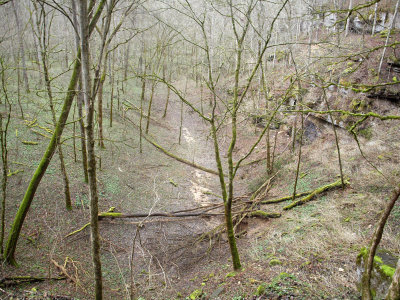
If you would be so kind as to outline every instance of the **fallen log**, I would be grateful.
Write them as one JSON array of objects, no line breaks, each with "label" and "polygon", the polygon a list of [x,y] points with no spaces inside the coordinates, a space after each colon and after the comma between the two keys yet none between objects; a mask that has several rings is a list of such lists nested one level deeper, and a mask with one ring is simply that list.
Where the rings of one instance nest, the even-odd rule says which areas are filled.
[{"label": "fallen log", "polygon": [[[266,200],[259,202],[262,204],[269,204],[278,203],[289,200],[293,198],[293,195],[289,195],[291,196],[287,196],[275,199]],[[309,190],[311,191],[308,191],[296,194],[295,196],[296,198],[299,197],[307,195],[312,193],[313,191],[314,190]]]},{"label": "fallen log", "polygon": [[[173,212],[169,212],[139,213],[127,214],[116,212],[114,212],[114,207],[110,208],[109,211],[100,213],[98,216],[98,220],[111,219],[144,218],[157,217],[175,218],[198,217],[224,216],[224,213],[209,213],[209,211],[220,208],[224,205],[222,204],[216,204],[205,207],[201,207]],[[242,215],[242,218],[249,217],[272,218],[277,218],[281,216],[280,213],[270,213],[259,210],[254,211],[250,211],[241,211],[234,214]],[[80,228],[66,235],[65,234],[65,238],[69,237],[83,231],[86,227],[90,226],[90,223],[87,223]],[[202,208],[202,211],[196,212],[194,211]]]},{"label": "fallen log", "polygon": [[[315,196],[333,188],[339,187],[342,186],[341,178],[335,182],[321,187],[316,189],[311,193],[307,196],[288,205],[283,208],[283,210],[288,210],[296,206],[301,205],[312,200]],[[345,185],[349,184],[349,180],[345,180]]]},{"label": "fallen log", "polygon": [[279,213],[270,213],[260,210],[256,210],[251,212],[246,215],[248,217],[259,217],[265,219],[273,218],[277,218],[281,217],[281,214]]},{"label": "fallen log", "polygon": [[48,280],[64,280],[67,278],[64,276],[54,277],[48,278],[50,277],[38,276],[14,276],[12,277],[4,277],[0,279],[0,287],[7,287],[14,286],[26,283],[30,283],[41,282]]}]

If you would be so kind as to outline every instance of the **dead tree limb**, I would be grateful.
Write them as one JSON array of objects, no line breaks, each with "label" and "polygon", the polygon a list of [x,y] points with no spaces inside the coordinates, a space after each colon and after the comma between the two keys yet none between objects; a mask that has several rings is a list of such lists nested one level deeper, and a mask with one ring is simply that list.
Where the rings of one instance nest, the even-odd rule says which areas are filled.
[{"label": "dead tree limb", "polygon": [[22,276],[4,277],[0,279],[0,287],[5,287],[16,286],[21,284],[38,282],[42,282],[48,280],[64,280],[67,278],[64,276],[54,277],[48,278],[50,277],[38,276],[33,276],[27,275],[29,276]]},{"label": "dead tree limb", "polygon": [[[299,200],[295,201],[288,205],[283,208],[284,210],[288,210],[296,206],[301,205],[312,200],[315,196],[324,192],[330,189],[342,186],[342,182],[341,179],[340,179],[335,182],[321,187],[316,189],[310,194],[303,198]],[[345,180],[344,184],[349,184],[349,181]]]}]

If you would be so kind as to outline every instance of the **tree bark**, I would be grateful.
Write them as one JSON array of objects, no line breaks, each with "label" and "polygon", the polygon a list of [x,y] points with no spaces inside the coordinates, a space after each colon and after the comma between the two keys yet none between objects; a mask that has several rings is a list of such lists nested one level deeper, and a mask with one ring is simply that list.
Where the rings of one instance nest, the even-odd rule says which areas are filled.
[{"label": "tree bark", "polygon": [[103,100],[103,86],[105,81],[106,73],[106,59],[104,62],[104,67],[102,75],[100,79],[98,93],[98,112],[97,110],[98,116],[99,135],[99,139],[98,143],[101,148],[105,148],[103,137]]},{"label": "tree bark", "polygon": [[102,299],[102,276],[100,254],[100,240],[98,224],[98,200],[96,176],[96,162],[94,144],[95,146],[93,122],[94,112],[94,95],[91,94],[91,89],[89,57],[89,28],[87,6],[87,0],[80,0],[80,22],[81,44],[82,54],[81,58],[82,64],[82,83],[84,99],[86,111],[86,130],[88,165],[90,199],[91,229],[92,259],[94,268],[95,282],[95,299]]},{"label": "tree bark", "polygon": [[[77,102],[79,122],[80,132],[81,149],[82,157],[82,166],[84,174],[84,183],[88,183],[87,161],[86,144],[85,133],[85,129],[83,117],[83,110],[82,105],[83,105],[82,82],[82,77],[80,72],[79,75],[79,83],[77,95]],[[79,30],[79,23],[77,19],[77,13],[76,4],[75,0],[71,0],[72,11],[73,21],[76,29]],[[80,45],[79,36],[76,31],[75,38],[76,49],[80,49]]]},{"label": "tree bark", "polygon": [[[1,149],[2,171],[2,190],[1,221],[0,244],[0,252],[3,256],[4,248],[5,217],[6,205],[7,189],[8,175],[7,177],[8,165],[8,156],[7,137],[11,114],[11,105],[10,105],[6,88],[3,60],[0,58],[1,68],[1,78],[2,90],[4,94],[5,98],[5,105],[8,106],[7,116],[0,115],[0,137]],[[4,116],[6,120],[4,128],[3,127],[3,120]]]}]

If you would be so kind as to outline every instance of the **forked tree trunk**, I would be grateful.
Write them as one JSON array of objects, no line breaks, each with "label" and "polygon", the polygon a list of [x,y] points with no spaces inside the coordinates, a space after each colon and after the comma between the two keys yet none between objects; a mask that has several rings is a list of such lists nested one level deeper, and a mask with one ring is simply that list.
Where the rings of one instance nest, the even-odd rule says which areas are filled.
[{"label": "forked tree trunk", "polygon": [[100,241],[98,221],[98,200],[96,176],[96,166],[94,132],[93,120],[94,114],[94,95],[91,95],[91,89],[89,57],[89,30],[87,6],[87,0],[80,0],[80,29],[82,56],[81,54],[82,68],[82,83],[84,99],[86,111],[86,131],[88,163],[89,187],[90,195],[91,233],[92,255],[92,260],[94,269],[95,281],[95,299],[102,299],[102,276],[100,254]]}]

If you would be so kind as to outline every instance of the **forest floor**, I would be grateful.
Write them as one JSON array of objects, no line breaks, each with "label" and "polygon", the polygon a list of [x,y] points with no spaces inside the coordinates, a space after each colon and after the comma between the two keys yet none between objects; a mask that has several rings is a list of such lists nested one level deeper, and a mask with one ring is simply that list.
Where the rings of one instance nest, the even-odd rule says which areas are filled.
[{"label": "forest floor", "polygon": [[[372,235],[379,214],[396,183],[399,173],[400,121],[374,121],[370,125],[369,138],[359,137],[363,153],[375,167],[365,160],[352,136],[346,130],[338,128],[344,172],[351,182],[346,188],[329,191],[311,202],[288,211],[281,210],[288,202],[261,206],[264,211],[282,212],[281,218],[265,220],[250,218],[242,222],[237,241],[243,267],[241,272],[233,273],[225,234],[211,234],[216,227],[224,222],[222,216],[177,218],[115,219],[100,221],[101,249],[105,299],[129,299],[132,280],[136,296],[145,299],[194,299],[198,298],[219,299],[359,299],[357,288],[356,256]],[[17,297],[63,299],[90,299],[93,291],[91,265],[89,228],[66,238],[65,236],[89,222],[88,191],[83,179],[79,150],[75,163],[71,137],[74,132],[71,125],[66,129],[64,145],[74,207],[72,211],[65,211],[58,157],[56,154],[41,183],[24,225],[17,249],[18,269],[3,265],[0,271],[1,278],[18,275],[57,276],[60,272],[54,262],[64,267],[71,279],[19,285],[0,289],[2,300]],[[105,110],[106,148],[96,152],[101,163],[98,173],[100,211],[104,212],[115,206],[115,212],[130,213],[170,212],[221,203],[218,177],[183,164],[167,156],[143,140],[143,152],[139,154],[138,112],[133,109],[122,113],[125,100],[138,106],[140,92],[133,86],[125,85],[125,90],[119,94],[120,110],[114,108],[112,128],[108,126],[110,109]],[[176,96],[171,95],[167,116],[162,118],[167,91],[159,85],[155,94],[149,132],[159,144],[174,154],[208,168],[216,169],[213,146],[207,125],[192,111],[184,106],[180,145],[179,136],[181,103]],[[31,175],[49,139],[35,133],[26,121],[37,119],[36,124],[50,127],[47,108],[43,99],[43,105],[30,103],[25,109],[25,120],[14,118],[10,132],[10,151],[11,171],[24,170],[9,177],[6,229],[10,226]],[[303,147],[298,191],[303,192],[336,181],[339,173],[334,135],[330,125],[308,117],[304,123],[311,128]],[[270,132],[272,137],[277,136],[275,175],[266,198],[271,199],[292,194],[299,144],[293,154],[290,150],[289,128],[284,125]],[[250,195],[267,179],[265,161],[244,165],[238,173],[234,196]],[[382,247],[396,253],[400,252],[399,218],[400,207],[397,203],[384,234]],[[236,159],[245,153],[261,131],[245,117],[240,120]],[[400,115],[398,103],[376,100],[370,104],[369,110],[384,114]],[[201,92],[194,82],[188,81],[187,96],[194,102],[199,101]],[[253,161],[265,157],[265,141],[248,160]],[[227,138],[220,140],[221,150],[229,147],[229,127],[221,129]],[[36,141],[39,145],[26,145],[22,141]],[[265,289],[264,297],[255,296],[260,289]],[[182,81],[176,84],[183,90],[186,83]]]}]

